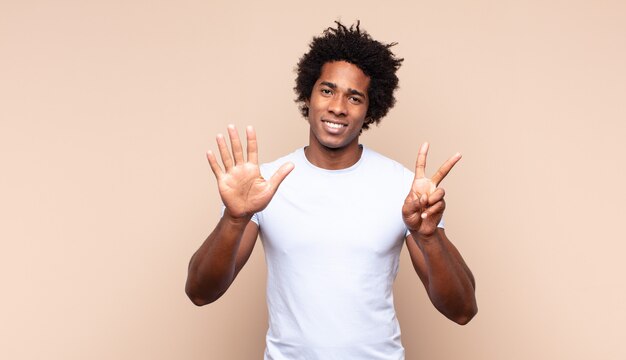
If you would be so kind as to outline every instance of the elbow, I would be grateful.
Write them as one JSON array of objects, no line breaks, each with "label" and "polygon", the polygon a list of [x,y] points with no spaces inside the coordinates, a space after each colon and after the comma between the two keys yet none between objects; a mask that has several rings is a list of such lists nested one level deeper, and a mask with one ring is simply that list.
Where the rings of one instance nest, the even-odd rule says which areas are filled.
[{"label": "elbow", "polygon": [[186,284],[185,291],[187,296],[193,304],[199,307],[209,304],[215,301],[219,298],[221,294],[217,295],[209,295],[201,293],[195,289],[190,284]]},{"label": "elbow", "polygon": [[185,285],[185,292],[187,296],[193,304],[199,307],[212,303],[221,297],[226,291],[230,284],[223,281],[216,281],[211,277],[208,276],[200,277],[196,274],[190,271]]},{"label": "elbow", "polygon": [[454,317],[450,317],[450,319],[459,325],[463,326],[467,324],[474,318],[478,311],[477,305],[474,302],[472,305],[467,307],[464,311],[460,313],[455,315]]},{"label": "elbow", "polygon": [[208,304],[212,302],[204,298],[191,296],[192,295],[187,294],[192,303],[197,306],[200,307]]},{"label": "elbow", "polygon": [[448,319],[459,325],[466,325],[474,318],[478,311],[477,302],[473,293],[462,297],[453,296],[443,297],[431,297],[431,301],[437,310]]}]

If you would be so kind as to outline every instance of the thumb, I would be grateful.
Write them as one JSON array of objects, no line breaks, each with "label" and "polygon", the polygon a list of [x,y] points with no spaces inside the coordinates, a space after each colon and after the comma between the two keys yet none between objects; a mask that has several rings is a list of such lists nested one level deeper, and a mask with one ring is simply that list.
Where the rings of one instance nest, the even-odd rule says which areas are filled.
[{"label": "thumb", "polygon": [[289,162],[284,164],[272,175],[273,176],[269,179],[269,183],[273,193],[276,191],[278,187],[290,172],[294,169],[295,165],[293,163]]}]

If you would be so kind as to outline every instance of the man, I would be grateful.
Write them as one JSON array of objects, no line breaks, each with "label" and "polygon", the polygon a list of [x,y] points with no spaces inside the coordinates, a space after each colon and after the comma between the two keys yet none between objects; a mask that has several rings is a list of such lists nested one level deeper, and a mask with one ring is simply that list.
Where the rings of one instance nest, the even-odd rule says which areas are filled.
[{"label": "man", "polygon": [[430,179],[424,175],[429,144],[423,144],[418,152],[415,173],[358,143],[360,132],[380,120],[395,103],[393,93],[399,83],[395,73],[402,61],[389,50],[394,44],[383,44],[373,39],[357,25],[348,28],[337,21],[337,28],[330,28],[312,41],[309,52],[299,60],[296,90],[302,113],[310,124],[309,145],[260,168],[257,164],[257,140],[252,126],[246,129],[247,155],[234,126],[227,127],[231,150],[222,135],[218,135],[217,142],[223,168],[210,150],[207,157],[218,183],[219,192],[225,207],[219,223],[191,259],[186,288],[187,294],[196,305],[208,304],[219,298],[228,288],[249,257],[259,234],[263,242],[268,270],[267,298],[269,313],[269,327],[266,340],[265,359],[404,359],[404,353],[393,303],[392,287],[397,271],[402,243],[406,243],[415,269],[435,307],[447,317],[461,325],[470,321],[477,311],[472,273],[445,234],[441,221],[445,206],[443,189],[437,186],[460,158],[460,154],[453,155]]}]

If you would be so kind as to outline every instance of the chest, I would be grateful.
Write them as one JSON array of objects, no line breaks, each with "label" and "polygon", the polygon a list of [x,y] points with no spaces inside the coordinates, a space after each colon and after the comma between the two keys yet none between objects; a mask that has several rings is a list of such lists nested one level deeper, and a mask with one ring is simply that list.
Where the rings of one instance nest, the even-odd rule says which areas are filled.
[{"label": "chest", "polygon": [[269,205],[260,215],[260,230],[266,251],[306,256],[325,256],[362,255],[366,257],[382,257],[399,252],[406,232],[401,216],[401,209],[403,200],[402,191],[389,185],[350,181],[350,179],[330,178],[307,182],[305,186],[285,183]]}]

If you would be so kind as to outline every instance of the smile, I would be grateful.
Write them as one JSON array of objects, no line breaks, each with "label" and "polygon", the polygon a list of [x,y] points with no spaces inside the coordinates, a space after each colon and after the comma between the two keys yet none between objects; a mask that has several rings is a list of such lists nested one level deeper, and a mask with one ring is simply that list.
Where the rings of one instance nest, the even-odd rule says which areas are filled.
[{"label": "smile", "polygon": [[326,125],[330,127],[335,129],[339,129],[343,127],[346,127],[347,125],[331,122],[326,120],[322,120]]}]

